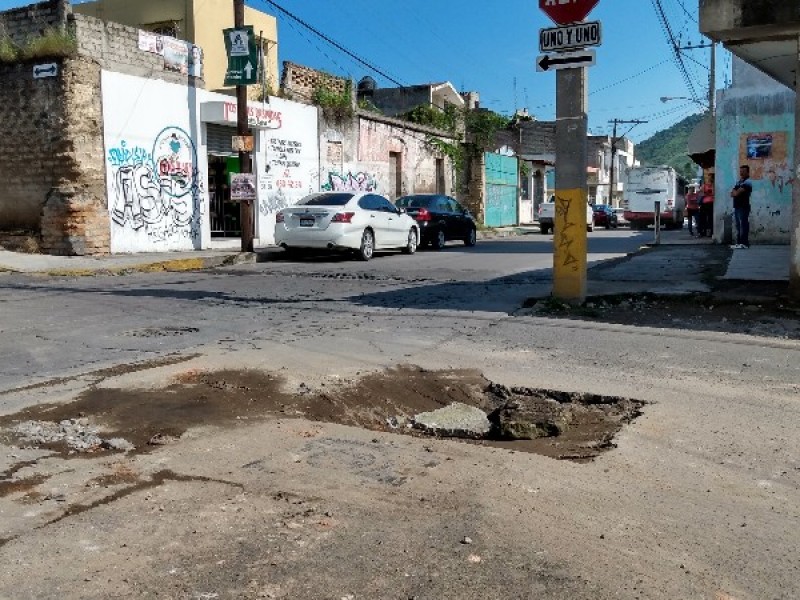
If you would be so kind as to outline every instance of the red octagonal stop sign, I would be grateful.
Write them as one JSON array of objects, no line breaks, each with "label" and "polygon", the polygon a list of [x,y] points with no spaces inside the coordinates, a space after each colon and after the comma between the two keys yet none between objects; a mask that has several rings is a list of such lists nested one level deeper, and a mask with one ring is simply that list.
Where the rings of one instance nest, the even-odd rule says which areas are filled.
[{"label": "red octagonal stop sign", "polygon": [[563,25],[584,20],[594,8],[598,4],[599,0],[539,0],[540,7],[556,24]]}]

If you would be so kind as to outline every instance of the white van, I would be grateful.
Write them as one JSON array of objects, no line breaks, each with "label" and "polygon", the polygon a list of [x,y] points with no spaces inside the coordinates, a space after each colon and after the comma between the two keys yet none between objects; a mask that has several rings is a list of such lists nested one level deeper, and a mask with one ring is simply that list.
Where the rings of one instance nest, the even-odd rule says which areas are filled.
[{"label": "white van", "polygon": [[660,167],[634,167],[626,169],[627,182],[625,186],[623,199],[625,220],[629,221],[632,229],[644,229],[649,225],[653,225],[655,216],[655,202],[660,202],[661,222],[667,229],[679,229],[683,227],[684,217],[686,210],[685,181],[672,167],[662,166]]}]

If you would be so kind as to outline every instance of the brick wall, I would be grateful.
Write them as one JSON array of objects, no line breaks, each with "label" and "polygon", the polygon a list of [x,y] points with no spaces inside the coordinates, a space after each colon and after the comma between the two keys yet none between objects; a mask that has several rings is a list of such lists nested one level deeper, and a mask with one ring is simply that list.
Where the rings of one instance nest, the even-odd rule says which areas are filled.
[{"label": "brick wall", "polygon": [[66,23],[66,17],[71,9],[67,1],[61,0],[53,0],[14,9],[0,13],[0,35],[8,35],[15,44],[22,45],[30,38],[40,35],[48,29],[57,28],[63,28]]},{"label": "brick wall", "polygon": [[347,92],[350,81],[344,78],[338,77],[307,67],[284,61],[281,85],[281,91],[288,93],[293,100],[311,105],[314,92],[318,86],[323,85],[332,92],[343,94]]},{"label": "brick wall", "polygon": [[162,56],[139,49],[139,29],[112,22],[106,22],[94,17],[80,14],[73,14],[68,18],[77,38],[79,55],[93,58],[102,69],[141,77],[160,79],[173,83],[202,88],[204,84],[203,80],[164,69],[164,60]]}]

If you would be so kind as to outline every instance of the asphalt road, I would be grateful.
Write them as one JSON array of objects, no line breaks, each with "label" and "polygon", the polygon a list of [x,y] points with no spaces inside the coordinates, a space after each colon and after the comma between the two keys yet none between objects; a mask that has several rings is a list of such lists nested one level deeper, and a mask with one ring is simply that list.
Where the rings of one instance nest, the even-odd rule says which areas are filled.
[{"label": "asphalt road", "polygon": [[[254,369],[279,375],[296,394],[356,382],[365,375],[404,363],[436,369],[473,370],[499,384],[630,397],[646,401],[642,416],[622,429],[611,450],[588,464],[443,440],[426,440],[294,418],[194,427],[178,441],[148,453],[69,459],[8,445],[0,449],[0,469],[15,469],[6,479],[31,483],[0,494],[2,529],[0,598],[170,597],[175,598],[709,598],[714,600],[800,597],[800,345],[790,340],[716,332],[712,328],[646,327],[516,315],[522,299],[549,290],[550,236],[533,235],[407,256],[385,254],[366,264],[335,259],[274,260],[210,272],[65,279],[0,275],[0,412],[8,414],[41,402],[65,402],[93,390],[107,389],[111,398],[161,390],[193,373],[226,369]],[[591,260],[608,259],[636,249],[649,235],[621,230],[590,235]],[[176,364],[133,369],[130,364],[176,355]]]}]

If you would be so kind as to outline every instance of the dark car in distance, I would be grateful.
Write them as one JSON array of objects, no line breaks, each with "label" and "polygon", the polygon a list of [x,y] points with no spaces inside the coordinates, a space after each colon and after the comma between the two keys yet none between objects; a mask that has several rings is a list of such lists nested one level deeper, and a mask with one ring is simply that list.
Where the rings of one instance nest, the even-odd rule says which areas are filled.
[{"label": "dark car in distance", "polygon": [[603,226],[607,229],[616,228],[618,227],[618,216],[612,207],[608,205],[597,204],[592,206],[594,214],[594,220],[595,226]]},{"label": "dark car in distance", "polygon": [[398,208],[403,209],[419,224],[421,245],[430,245],[436,249],[442,249],[447,241],[454,240],[462,241],[466,246],[474,246],[476,242],[476,224],[470,212],[459,204],[456,200],[448,196],[439,194],[414,194],[398,198],[395,204]]}]

